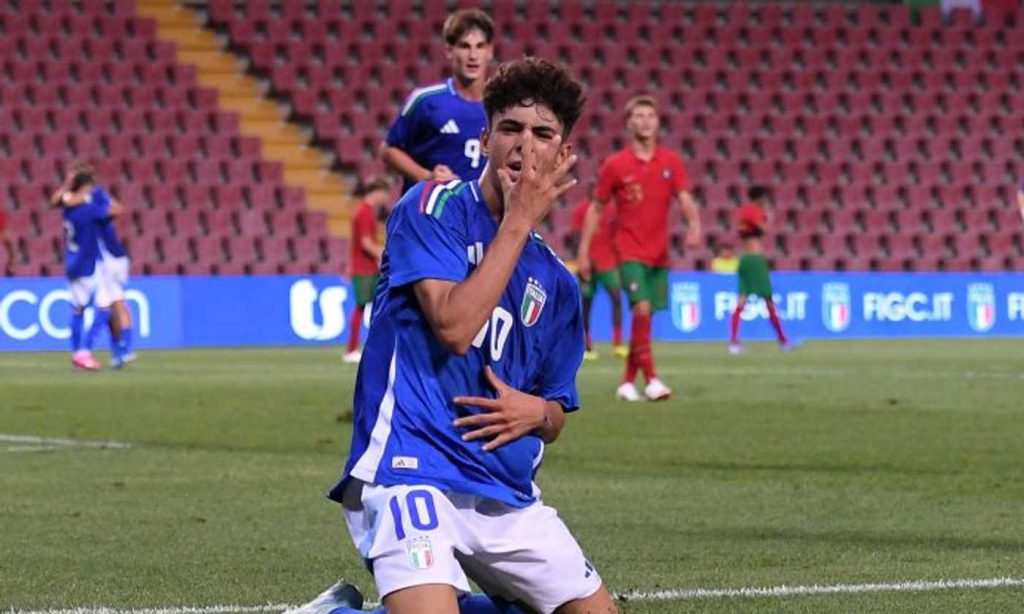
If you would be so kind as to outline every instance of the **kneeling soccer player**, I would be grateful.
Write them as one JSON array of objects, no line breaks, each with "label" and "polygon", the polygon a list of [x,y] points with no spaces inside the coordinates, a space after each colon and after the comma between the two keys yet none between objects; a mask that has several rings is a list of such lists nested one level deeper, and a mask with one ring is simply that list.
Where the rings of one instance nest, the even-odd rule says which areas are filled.
[{"label": "kneeling soccer player", "polygon": [[[579,408],[575,380],[584,349],[579,290],[573,276],[534,231],[556,200],[576,183],[566,176],[576,159],[565,140],[583,107],[582,88],[564,69],[544,60],[527,58],[503,65],[485,87],[484,103],[489,121],[481,143],[490,160],[480,180],[419,183],[404,195],[389,218],[374,324],[369,332],[355,386],[353,439],[344,474],[329,496],[343,505],[350,536],[371,570],[386,611],[390,614],[523,611],[574,613],[618,611],[608,591],[556,511],[542,502],[533,479],[546,445],[556,440],[565,424],[565,413]],[[344,613],[354,611],[339,599],[331,609],[329,591],[299,611]],[[491,597],[458,598],[470,592],[470,577]],[[515,603],[517,609],[501,609],[503,602]]]}]

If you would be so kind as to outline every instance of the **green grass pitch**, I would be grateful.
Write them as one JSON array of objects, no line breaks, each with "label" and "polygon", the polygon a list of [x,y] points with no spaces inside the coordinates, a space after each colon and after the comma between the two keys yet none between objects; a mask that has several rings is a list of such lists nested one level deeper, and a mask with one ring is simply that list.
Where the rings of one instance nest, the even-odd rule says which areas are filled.
[{"label": "green grass pitch", "polygon": [[[728,356],[724,344],[661,344],[655,347],[662,377],[677,393],[669,403],[628,405],[612,400],[622,364],[604,348],[601,360],[583,366],[580,384],[585,409],[570,418],[562,439],[548,450],[539,482],[615,592],[1024,577],[1024,354],[1020,340],[937,341],[815,342],[787,355],[766,344],[751,344],[748,355]],[[376,596],[343,527],[340,510],[323,496],[340,471],[348,438],[354,368],[340,363],[341,349],[260,349],[148,352],[126,372],[73,373],[65,354],[0,354],[0,434],[129,442],[131,449],[60,448],[42,451],[0,440],[0,611],[103,606],[131,608],[303,602],[343,575]],[[624,604],[625,612],[1020,612],[1024,588],[984,590],[956,589],[917,593],[636,601]]]}]

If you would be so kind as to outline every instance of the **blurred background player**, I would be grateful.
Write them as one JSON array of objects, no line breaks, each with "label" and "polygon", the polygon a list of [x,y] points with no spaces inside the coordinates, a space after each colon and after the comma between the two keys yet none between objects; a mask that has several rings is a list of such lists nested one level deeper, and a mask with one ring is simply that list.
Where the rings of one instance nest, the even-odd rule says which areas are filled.
[{"label": "blurred background player", "polygon": [[383,161],[403,176],[403,192],[419,181],[430,180],[444,182],[457,178],[467,181],[478,179],[486,163],[480,144],[480,138],[486,125],[486,117],[482,100],[487,71],[493,57],[494,24],[487,14],[477,9],[455,11],[444,23],[443,32],[452,76],[442,83],[416,89],[410,94],[398,117],[389,129],[382,151]]},{"label": "blurred background player", "polygon": [[366,305],[373,303],[377,283],[383,246],[379,240],[378,224],[383,218],[388,204],[392,201],[391,184],[385,177],[374,177],[357,188],[355,195],[361,199],[353,211],[351,222],[351,257],[348,264],[348,273],[352,282],[356,306],[351,316],[347,349],[342,361],[349,363],[358,363],[361,358],[360,343],[360,331]]},{"label": "blurred background player", "polygon": [[780,347],[785,350],[791,347],[783,331],[774,302],[767,258],[764,256],[763,238],[770,227],[771,217],[769,210],[769,190],[763,186],[755,185],[748,190],[749,203],[740,206],[735,215],[736,223],[742,244],[742,250],[739,261],[738,274],[739,284],[737,305],[731,317],[729,351],[733,354],[742,353],[742,347],[739,340],[739,331],[742,313],[749,296],[759,296],[765,301],[771,324],[776,332]]},{"label": "blurred background player", "polygon": [[[134,361],[138,356],[132,351],[133,333],[132,316],[125,300],[125,287],[129,280],[130,261],[127,251],[119,238],[114,217],[107,217],[99,221],[99,251],[100,257],[97,263],[95,303],[95,318],[88,334],[88,346],[92,348],[96,337],[103,329],[109,329],[111,342],[111,357],[110,366],[115,369]],[[101,186],[96,186],[93,192],[98,192],[113,205],[116,210],[121,211],[124,207]]]},{"label": "blurred background player", "polygon": [[65,241],[64,260],[69,286],[72,309],[70,321],[71,339],[73,352],[72,363],[75,368],[92,371],[99,370],[100,365],[92,356],[91,347],[83,338],[84,310],[91,300],[96,289],[96,268],[100,256],[99,249],[100,223],[119,212],[118,207],[112,203],[102,189],[97,189],[95,175],[92,169],[86,166],[78,166],[68,177],[51,199],[53,204],[62,208]]},{"label": "blurred background player", "polygon": [[637,371],[641,371],[646,378],[645,396],[651,400],[663,400],[671,397],[672,391],[657,377],[651,345],[651,325],[653,313],[668,306],[669,214],[673,196],[679,200],[687,227],[685,241],[687,248],[701,245],[701,229],[698,209],[690,191],[689,181],[681,156],[658,144],[659,118],[656,100],[649,96],[636,96],[626,104],[626,123],[630,138],[628,146],[608,158],[601,167],[593,205],[587,214],[580,245],[580,275],[585,281],[591,278],[590,249],[605,206],[613,200],[617,213],[614,225],[614,242],[620,262],[619,271],[632,308],[632,329],[624,376],[616,394],[619,399],[638,402],[641,397],[634,383]]},{"label": "blurred background player", "polygon": [[[618,260],[612,239],[612,228],[614,217],[614,207],[608,206],[604,210],[600,218],[599,226],[591,242],[590,259],[591,274],[589,280],[579,279],[583,303],[583,314],[586,337],[586,350],[584,356],[585,360],[594,360],[599,356],[593,348],[590,330],[590,314],[594,298],[599,285],[607,291],[612,307],[613,342],[613,355],[620,357],[628,356],[628,349],[622,345],[622,308],[620,290],[621,285],[618,270]],[[581,234],[585,221],[587,212],[591,206],[592,195],[589,199],[583,201],[576,206],[573,215],[573,225],[575,230]]]},{"label": "blurred background player", "polygon": [[7,214],[4,208],[0,206],[0,241],[5,251],[4,269],[3,270],[5,275],[10,276],[14,276],[15,254],[15,248],[12,236],[7,226]]},{"label": "blurred background player", "polygon": [[715,255],[710,264],[710,270],[715,273],[722,274],[734,274],[738,271],[739,262],[731,245],[727,244],[723,244],[717,248]]}]

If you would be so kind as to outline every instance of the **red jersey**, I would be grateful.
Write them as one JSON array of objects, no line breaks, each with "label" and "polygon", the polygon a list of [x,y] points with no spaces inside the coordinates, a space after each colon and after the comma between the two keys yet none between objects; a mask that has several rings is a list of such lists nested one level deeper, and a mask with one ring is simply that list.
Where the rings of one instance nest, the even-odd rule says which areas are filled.
[{"label": "red jersey", "polygon": [[[598,227],[592,238],[589,253],[590,260],[594,268],[599,272],[610,271],[618,266],[618,259],[612,239],[615,216],[613,204],[609,202],[602,212]],[[573,213],[573,228],[578,233],[582,233],[585,219],[591,205],[590,201],[583,201],[576,206]]]},{"label": "red jersey", "polygon": [[0,233],[3,233],[7,226],[7,216],[6,212],[3,207],[0,207]]},{"label": "red jersey", "polygon": [[735,213],[735,220],[739,235],[741,239],[762,237],[765,233],[765,228],[767,221],[767,214],[764,208],[756,204],[749,203],[741,206]]},{"label": "red jersey", "polygon": [[364,237],[370,237],[376,240],[377,236],[377,225],[376,214],[373,207],[364,201],[355,207],[352,217],[351,237],[350,239],[352,248],[351,259],[351,269],[353,275],[376,275],[379,271],[379,266],[376,258],[364,250],[361,244]]},{"label": "red jersey", "polygon": [[615,224],[614,241],[620,261],[640,262],[649,266],[667,267],[669,263],[669,214],[672,198],[681,191],[689,189],[689,180],[680,155],[658,145],[650,161],[640,160],[629,146],[610,157],[601,165],[596,193],[598,200],[615,202],[617,213]]}]

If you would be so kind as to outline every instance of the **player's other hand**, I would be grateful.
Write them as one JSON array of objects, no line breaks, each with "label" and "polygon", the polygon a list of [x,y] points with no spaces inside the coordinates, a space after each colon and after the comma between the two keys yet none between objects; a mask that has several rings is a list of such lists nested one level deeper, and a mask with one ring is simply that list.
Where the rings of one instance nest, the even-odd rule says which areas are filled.
[{"label": "player's other hand", "polygon": [[516,216],[534,229],[547,215],[555,202],[577,183],[576,179],[567,175],[578,159],[562,143],[561,135],[554,136],[550,141],[542,142],[527,129],[523,136],[520,159],[510,158],[509,168],[501,168],[497,171],[504,197],[506,216]]},{"label": "player's other hand", "polygon": [[488,365],[484,370],[488,381],[498,394],[498,399],[467,396],[460,396],[452,399],[457,405],[477,407],[485,411],[457,419],[453,424],[456,428],[471,429],[461,436],[464,441],[492,438],[483,445],[483,450],[489,452],[536,430],[544,425],[546,412],[545,403],[543,398],[524,393],[509,386],[498,377]]},{"label": "player's other hand", "polygon": [[453,171],[448,166],[441,164],[439,164],[432,169],[431,180],[443,182],[447,182],[457,178]]},{"label": "player's other hand", "polygon": [[577,270],[579,277],[585,281],[589,281],[592,273],[592,267],[589,258],[582,258],[577,260]]},{"label": "player's other hand", "polygon": [[684,241],[685,241],[685,246],[689,248],[697,248],[703,245],[702,235],[699,228],[689,228],[686,233]]}]

